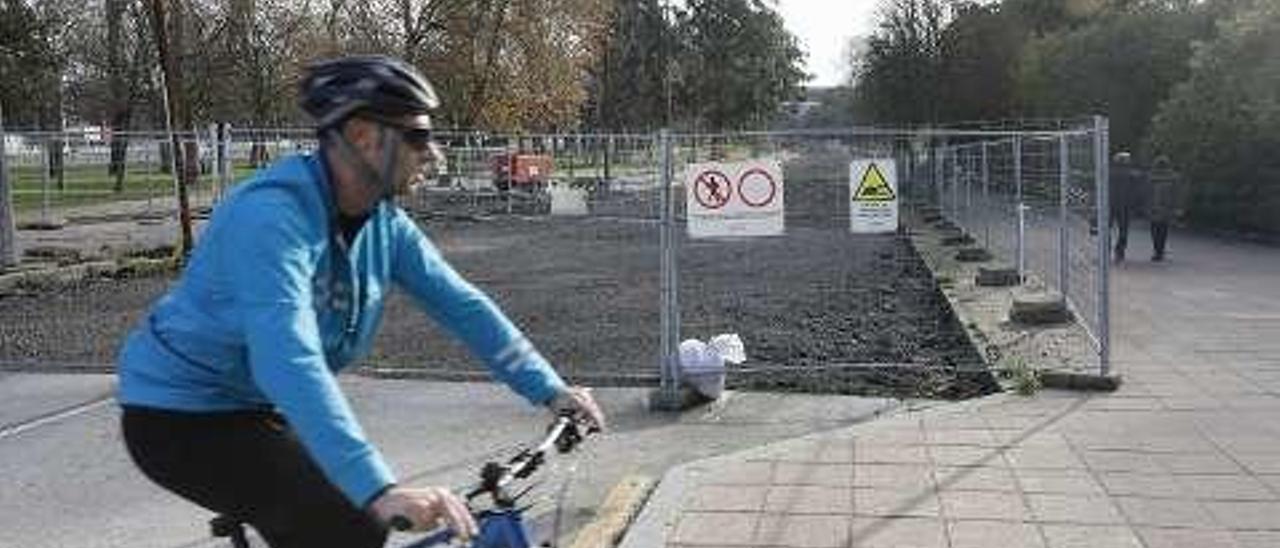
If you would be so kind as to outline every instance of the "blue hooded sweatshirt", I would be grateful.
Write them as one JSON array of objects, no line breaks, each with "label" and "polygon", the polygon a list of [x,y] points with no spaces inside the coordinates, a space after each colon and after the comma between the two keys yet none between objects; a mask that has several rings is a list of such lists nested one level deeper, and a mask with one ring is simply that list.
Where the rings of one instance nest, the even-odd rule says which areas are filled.
[{"label": "blue hooded sweatshirt", "polygon": [[370,350],[391,282],[405,289],[425,312],[463,342],[501,380],[532,403],[547,403],[566,384],[489,298],[457,274],[403,210],[385,202],[380,203],[348,245],[336,223],[337,211],[322,154],[287,157],[244,182],[215,210],[180,279],[125,340],[118,362],[120,404],[189,412],[272,409],[282,413],[326,476],[359,508],[395,480],[389,468],[362,431],[336,381],[335,373]]}]

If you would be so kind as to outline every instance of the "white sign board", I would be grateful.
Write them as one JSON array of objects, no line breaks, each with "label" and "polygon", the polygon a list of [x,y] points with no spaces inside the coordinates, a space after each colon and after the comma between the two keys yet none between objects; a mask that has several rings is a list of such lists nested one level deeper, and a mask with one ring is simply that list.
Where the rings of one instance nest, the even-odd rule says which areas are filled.
[{"label": "white sign board", "polygon": [[780,235],[784,233],[784,186],[780,164],[771,158],[737,163],[712,163],[690,164],[685,171],[687,225],[690,238],[724,238]]},{"label": "white sign board", "polygon": [[853,161],[850,165],[850,228],[853,233],[891,233],[897,231],[899,222],[898,215],[898,187],[896,183],[896,165],[894,160],[890,158],[873,159]]}]

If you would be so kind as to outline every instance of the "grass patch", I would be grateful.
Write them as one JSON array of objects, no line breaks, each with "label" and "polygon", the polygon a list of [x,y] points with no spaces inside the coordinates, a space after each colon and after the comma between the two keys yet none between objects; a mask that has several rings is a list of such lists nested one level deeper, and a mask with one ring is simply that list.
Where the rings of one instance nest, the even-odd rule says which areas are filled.
[{"label": "grass patch", "polygon": [[1006,361],[1004,367],[1000,368],[999,375],[1002,380],[1008,381],[1014,392],[1023,396],[1029,396],[1033,395],[1043,388],[1043,380],[1038,370],[1031,366],[1024,357],[1015,357]]},{"label": "grass patch", "polygon": [[[29,211],[38,210],[48,203],[49,207],[69,207],[154,198],[166,198],[173,195],[173,176],[160,170],[158,165],[128,165],[120,189],[116,185],[116,177],[107,173],[107,165],[69,165],[64,168],[61,187],[56,177],[42,178],[40,166],[10,166],[9,173],[15,211]],[[211,174],[202,174],[193,187],[193,191],[211,190],[216,181]],[[255,171],[246,164],[233,166],[232,181],[240,181]]]}]

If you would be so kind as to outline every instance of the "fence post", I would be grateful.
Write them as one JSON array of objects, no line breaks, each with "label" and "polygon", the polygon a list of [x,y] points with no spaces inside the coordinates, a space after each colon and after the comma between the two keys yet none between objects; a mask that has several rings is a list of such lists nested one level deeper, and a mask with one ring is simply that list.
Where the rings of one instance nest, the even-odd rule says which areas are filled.
[{"label": "fence post", "polygon": [[40,151],[41,149],[40,171],[41,175],[41,224],[48,226],[50,222],[49,216],[50,198],[49,186],[50,182],[50,173],[52,160],[49,140],[53,138],[50,133],[41,144]]},{"label": "fence post", "polygon": [[1025,280],[1026,261],[1025,246],[1026,207],[1023,202],[1022,183],[1022,150],[1021,135],[1015,135],[1012,142],[1014,166],[1015,201],[1017,224],[1016,258],[1019,281]]},{"label": "fence post", "polygon": [[981,158],[982,166],[981,170],[982,184],[982,212],[984,235],[984,240],[983,244],[984,248],[990,250],[992,247],[990,239],[990,229],[991,219],[989,189],[990,180],[988,142],[984,140],[981,145]]},{"label": "fence post", "polygon": [[3,120],[3,113],[0,109],[0,270],[17,266],[16,234],[16,225],[14,217],[15,210],[12,199],[13,194],[9,181],[6,158],[6,148],[7,140]]},{"label": "fence post", "polygon": [[1099,278],[1096,284],[1098,288],[1098,320],[1099,324],[1097,336],[1099,344],[1100,375],[1105,376],[1110,374],[1111,361],[1109,267],[1111,242],[1110,238],[1109,215],[1110,210],[1109,181],[1109,119],[1103,116],[1094,116],[1094,143],[1095,181],[1097,237],[1097,274]]},{"label": "fence post", "polygon": [[1060,186],[1059,199],[1059,244],[1058,263],[1059,291],[1065,301],[1069,288],[1069,255],[1068,198],[1069,176],[1069,146],[1067,134],[1060,134],[1059,139],[1059,182]]},{"label": "fence post", "polygon": [[961,150],[958,145],[950,149],[951,160],[950,190],[953,213],[953,221],[961,225],[962,230],[967,233],[969,228],[964,226],[961,213],[959,188],[960,178],[960,160]]},{"label": "fence post", "polygon": [[972,200],[974,177],[976,169],[972,164],[976,162],[972,150],[969,149],[965,164],[964,188],[965,200],[964,204],[966,223],[966,232],[972,236],[976,228],[977,220],[975,219],[976,213]]},{"label": "fence post", "polygon": [[673,189],[673,150],[670,130],[663,128],[658,136],[661,149],[660,174],[662,205],[660,232],[661,292],[661,324],[659,362],[661,376],[659,392],[651,405],[658,410],[678,410],[680,406],[679,397],[678,340],[680,330],[679,321],[678,286],[678,257],[676,239],[676,200]]},{"label": "fence post", "polygon": [[937,143],[933,143],[932,150],[928,152],[933,162],[933,192],[936,196],[938,201],[938,210],[943,216],[947,216],[946,185],[946,173],[942,170],[946,168],[942,163],[943,159],[942,154],[943,148]]},{"label": "fence post", "polygon": [[217,143],[218,185],[214,199],[215,203],[222,199],[226,190],[233,181],[232,165],[230,144],[231,138],[231,124],[223,122],[218,124]]}]

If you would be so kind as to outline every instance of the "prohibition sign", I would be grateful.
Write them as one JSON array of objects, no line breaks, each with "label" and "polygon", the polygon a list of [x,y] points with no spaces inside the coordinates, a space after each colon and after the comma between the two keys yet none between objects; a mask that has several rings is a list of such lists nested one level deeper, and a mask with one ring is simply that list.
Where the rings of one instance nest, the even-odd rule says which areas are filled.
[{"label": "prohibition sign", "polygon": [[728,203],[732,194],[732,185],[730,179],[723,173],[713,170],[701,172],[695,179],[694,195],[699,204],[708,209],[719,209]]},{"label": "prohibition sign", "polygon": [[[767,205],[772,202],[777,192],[777,185],[768,172],[760,168],[753,168],[743,173],[739,180],[739,194],[743,203],[751,207],[762,207]],[[752,191],[748,193],[747,189],[749,178],[755,175],[761,176],[768,187],[767,193],[757,191],[763,188],[763,185],[756,183],[752,179]]]}]

